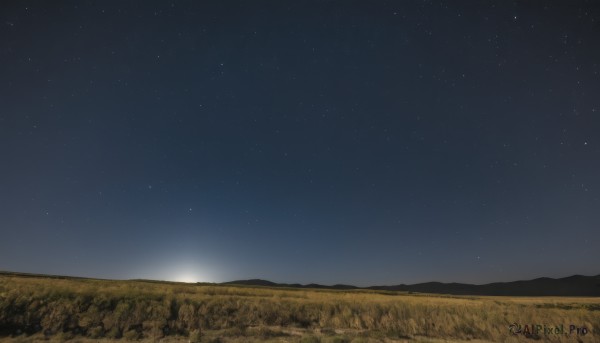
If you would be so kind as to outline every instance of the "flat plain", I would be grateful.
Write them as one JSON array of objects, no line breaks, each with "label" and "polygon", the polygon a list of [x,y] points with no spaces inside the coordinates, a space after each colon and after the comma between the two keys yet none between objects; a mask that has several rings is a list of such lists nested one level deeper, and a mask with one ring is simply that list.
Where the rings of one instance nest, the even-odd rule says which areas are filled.
[{"label": "flat plain", "polygon": [[[0,277],[0,341],[13,342],[60,341],[83,342],[277,342],[330,343],[353,342],[526,342],[534,340],[557,342],[600,342],[600,298],[584,297],[500,297],[417,294],[390,291],[302,289],[210,284],[194,284],[140,280],[126,281],[41,276],[4,273]],[[514,323],[521,326],[521,332],[515,335],[509,328]]]}]

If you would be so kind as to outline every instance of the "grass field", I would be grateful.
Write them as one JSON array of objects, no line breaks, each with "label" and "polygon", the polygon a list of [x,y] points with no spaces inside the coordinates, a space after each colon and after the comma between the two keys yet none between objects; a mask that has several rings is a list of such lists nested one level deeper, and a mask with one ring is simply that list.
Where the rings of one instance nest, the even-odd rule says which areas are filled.
[{"label": "grass field", "polygon": [[[533,297],[474,297],[433,295],[361,290],[343,291],[235,286],[142,281],[117,281],[88,279],[36,277],[4,274],[0,276],[0,341],[23,342],[48,341],[101,342],[136,340],[150,342],[333,342],[445,342],[449,341],[526,342],[533,340],[560,342],[600,342],[600,298]],[[522,328],[540,325],[541,329],[537,334],[531,328],[529,335],[509,333],[509,325],[515,322],[521,324]],[[571,324],[581,332],[569,334]],[[554,329],[552,333],[544,332],[543,325]],[[582,328],[588,330],[584,336]]]}]

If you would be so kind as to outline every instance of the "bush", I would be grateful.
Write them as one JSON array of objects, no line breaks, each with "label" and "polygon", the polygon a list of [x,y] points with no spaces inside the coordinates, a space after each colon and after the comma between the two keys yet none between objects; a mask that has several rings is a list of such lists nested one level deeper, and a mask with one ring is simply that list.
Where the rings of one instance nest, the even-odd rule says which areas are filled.
[{"label": "bush", "polygon": [[335,336],[333,337],[327,337],[322,341],[325,343],[350,343],[350,339],[340,336]]},{"label": "bush", "polygon": [[302,337],[302,340],[301,338],[300,343],[319,343],[321,342],[319,338],[315,336],[304,336],[306,337]]},{"label": "bush", "polygon": [[88,331],[88,333],[89,337],[94,338],[99,338],[103,336],[104,332],[102,326],[96,326]]},{"label": "bush", "polygon": [[113,327],[107,332],[106,332],[105,336],[108,338],[116,339],[121,338],[121,333],[119,329],[115,327]]},{"label": "bush", "polygon": [[123,338],[127,339],[128,340],[137,340],[140,338],[140,334],[135,330],[129,330],[123,334]]},{"label": "bush", "polygon": [[289,336],[289,334],[284,332],[280,330],[276,330],[269,329],[265,330],[260,330],[259,332],[262,338],[277,337]]},{"label": "bush", "polygon": [[70,340],[74,338],[74,337],[73,333],[66,331],[68,332],[61,332],[51,337],[51,341],[55,341],[62,342]]},{"label": "bush", "polygon": [[193,343],[200,342],[201,340],[201,334],[200,330],[192,330],[189,335],[189,341]]}]

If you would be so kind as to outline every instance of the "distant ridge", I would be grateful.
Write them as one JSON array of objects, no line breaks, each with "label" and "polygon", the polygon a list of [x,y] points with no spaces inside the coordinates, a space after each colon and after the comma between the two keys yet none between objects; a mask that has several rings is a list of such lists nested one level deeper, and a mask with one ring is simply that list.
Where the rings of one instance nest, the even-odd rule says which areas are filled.
[{"label": "distant ridge", "polygon": [[439,294],[462,295],[513,296],[590,296],[595,297],[600,296],[600,275],[592,276],[575,275],[567,277],[554,279],[545,277],[522,281],[504,282],[498,282],[480,285],[457,283],[428,282],[409,285],[404,284],[388,286],[374,286],[361,288],[355,286],[338,284],[330,286],[317,284],[309,284],[305,285],[277,283],[260,279],[240,280],[222,283],[229,285],[240,285],[274,287],[329,289],[349,290],[354,289],[362,289],[396,291]]},{"label": "distant ridge", "polygon": [[[600,275],[592,276],[575,275],[558,279],[543,277],[530,280],[507,282],[497,282],[480,285],[456,283],[428,282],[408,285],[404,284],[385,286],[360,287],[342,284],[328,285],[312,284],[293,284],[277,283],[261,279],[238,280],[220,283],[210,283],[198,282],[197,285],[242,285],[260,287],[267,287],[313,289],[346,290],[362,289],[373,290],[456,295],[503,296],[575,296],[600,297]],[[71,276],[53,275],[0,271],[0,275],[37,278],[62,279],[110,280],[105,279]],[[173,281],[147,280],[135,279],[130,281],[161,283],[180,283]]]},{"label": "distant ridge", "polygon": [[350,285],[338,284],[332,285],[332,286],[316,284],[313,283],[304,285],[300,284],[293,284],[275,283],[267,280],[257,279],[251,279],[247,280],[240,280],[228,282],[220,283],[226,285],[241,285],[256,286],[275,287],[298,288],[305,288],[328,289],[337,289],[341,290],[350,289],[362,289],[359,287]]}]

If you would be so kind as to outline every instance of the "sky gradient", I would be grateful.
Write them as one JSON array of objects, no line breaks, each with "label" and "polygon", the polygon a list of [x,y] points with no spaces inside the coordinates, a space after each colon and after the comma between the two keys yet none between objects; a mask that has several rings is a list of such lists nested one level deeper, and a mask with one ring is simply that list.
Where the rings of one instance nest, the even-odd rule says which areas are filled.
[{"label": "sky gradient", "polygon": [[259,277],[277,282],[371,285],[442,281],[477,283],[600,273],[600,6],[587,1],[524,2],[391,1],[252,1],[162,2],[152,1],[4,1],[0,6],[0,270],[126,279],[137,278],[216,282]]}]

